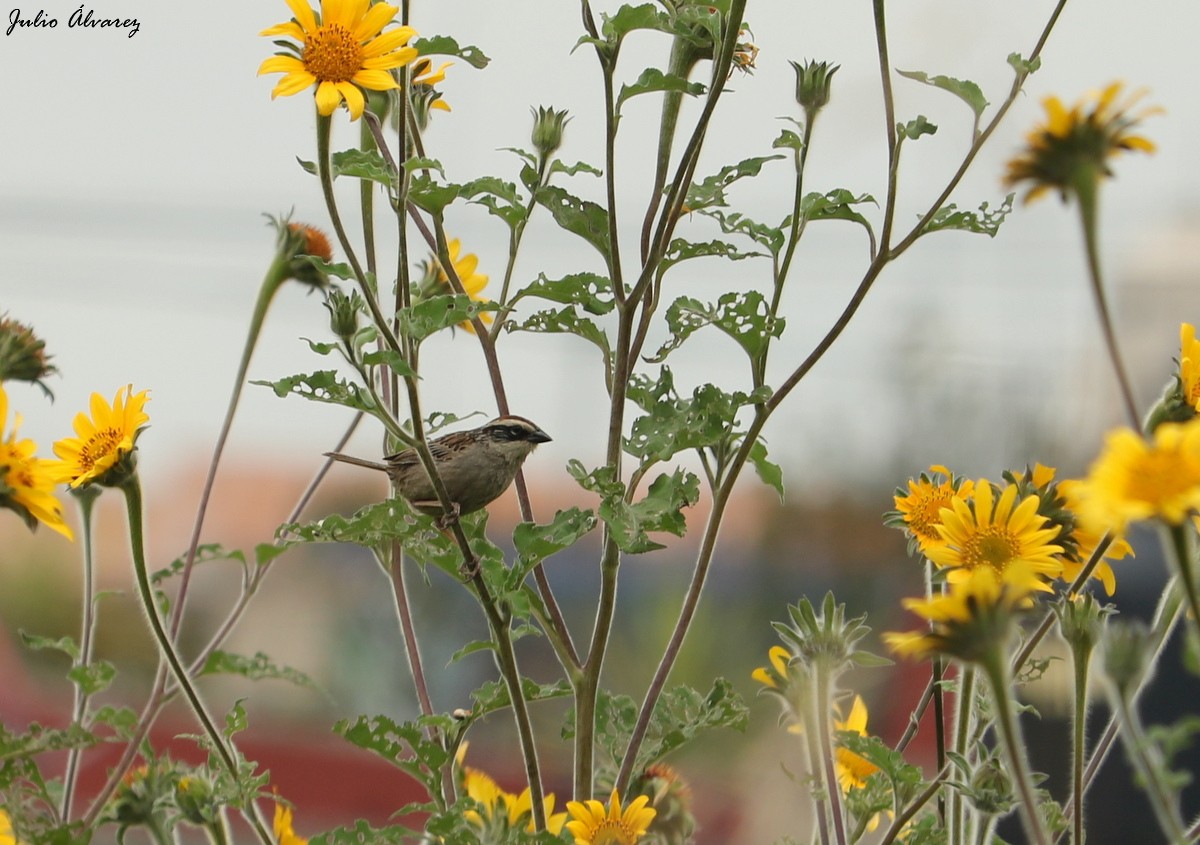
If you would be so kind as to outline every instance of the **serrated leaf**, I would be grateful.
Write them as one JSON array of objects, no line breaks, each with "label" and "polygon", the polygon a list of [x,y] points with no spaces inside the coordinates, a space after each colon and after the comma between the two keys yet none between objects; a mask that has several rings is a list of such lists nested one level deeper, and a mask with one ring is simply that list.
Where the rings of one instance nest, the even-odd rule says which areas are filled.
[{"label": "serrated leaf", "polygon": [[[226,549],[219,544],[202,544],[197,547],[193,562],[193,566],[224,560],[237,561],[244,569],[246,565],[246,558],[242,551],[234,549]],[[186,555],[180,555],[167,566],[151,574],[151,583],[157,585],[167,578],[182,572],[185,564]]]},{"label": "serrated leaf", "polygon": [[423,210],[437,217],[441,217],[446,207],[459,197],[462,186],[451,183],[442,183],[437,181],[427,173],[420,173],[411,179],[407,196],[409,200]]},{"label": "serrated leaf", "polygon": [[780,149],[781,148],[791,149],[799,153],[804,147],[802,138],[796,133],[785,128],[776,139],[772,142],[772,148]]},{"label": "serrated leaf", "polygon": [[549,210],[557,224],[563,229],[579,236],[599,251],[607,263],[610,259],[608,224],[608,212],[600,205],[574,196],[563,189],[553,185],[543,185],[537,191],[535,197],[537,202]]},{"label": "serrated leaf", "polygon": [[491,60],[478,48],[472,45],[460,46],[456,40],[449,36],[434,36],[426,38],[417,38],[409,45],[417,49],[419,55],[424,56],[436,55],[443,56],[454,56],[462,59],[476,69],[481,69],[487,66]]},{"label": "serrated leaf", "polygon": [[515,184],[495,177],[481,177],[460,186],[459,195],[476,204],[484,206],[493,215],[504,221],[511,230],[523,224],[527,219],[526,203],[519,193]]},{"label": "serrated leaf", "polygon": [[650,486],[647,496],[641,501],[631,505],[626,500],[624,483],[613,478],[612,467],[602,467],[589,471],[577,460],[570,460],[567,467],[568,471],[584,489],[598,494],[601,498],[598,514],[608,527],[610,534],[621,549],[629,554],[639,554],[663,548],[663,545],[650,539],[647,532],[664,530],[681,536],[687,527],[681,510],[695,503],[699,496],[699,481],[693,474],[677,468],[671,475],[661,474]]},{"label": "serrated leaf", "polygon": [[715,306],[705,304],[691,297],[679,297],[668,308],[666,318],[672,336],[648,361],[658,363],[662,361],[696,331],[710,325],[717,327],[739,344],[753,360],[760,356],[771,338],[779,338],[785,327],[785,319],[771,317],[765,298],[755,290],[743,293],[731,292],[721,295]]},{"label": "serrated leaf", "polygon": [[727,242],[716,240],[705,242],[693,242],[680,238],[675,238],[670,244],[660,264],[660,273],[664,273],[670,267],[689,259],[711,257],[719,257],[734,261],[755,257],[766,257],[764,253],[758,252],[743,252]]},{"label": "serrated leaf", "polygon": [[613,16],[601,12],[602,23],[600,30],[604,38],[611,44],[616,45],[629,33],[639,29],[651,29],[665,32],[670,31],[670,17],[653,4],[647,3],[636,6],[622,5]]},{"label": "serrated leaf", "polygon": [[522,566],[526,571],[547,558],[571,546],[595,527],[596,517],[593,511],[573,507],[566,510],[557,510],[551,522],[543,524],[524,522],[517,525],[512,534],[514,547],[521,560]]},{"label": "serrated leaf", "polygon": [[550,164],[549,171],[551,175],[560,173],[568,176],[572,176],[582,173],[599,177],[603,176],[603,171],[585,162],[579,162],[569,165],[558,159],[554,159]]},{"label": "serrated leaf", "polygon": [[282,378],[274,381],[264,380],[252,380],[251,384],[269,387],[280,397],[295,395],[313,401],[340,405],[373,414],[376,410],[375,404],[369,393],[358,384],[344,380],[336,370],[323,370],[308,374],[299,374]]},{"label": "serrated leaf", "polygon": [[513,297],[513,303],[529,295],[565,304],[579,305],[586,312],[597,315],[601,315],[611,312],[615,306],[611,281],[606,277],[587,272],[571,274],[559,279],[549,280],[544,274],[540,274],[536,280],[525,286]]},{"label": "serrated leaf", "polygon": [[31,650],[38,651],[48,649],[64,653],[74,661],[78,661],[80,657],[79,648],[74,639],[68,636],[53,638],[36,635],[20,630],[19,635],[24,645]]},{"label": "serrated leaf", "polygon": [[684,205],[686,211],[696,211],[709,207],[724,207],[728,205],[725,192],[729,186],[744,178],[757,176],[765,163],[783,158],[782,154],[748,158],[735,164],[722,167],[719,172],[689,186]]},{"label": "serrated leaf", "polygon": [[388,348],[370,350],[362,354],[362,361],[366,366],[371,367],[383,365],[398,376],[404,378],[418,378],[418,374],[396,350]]},{"label": "serrated leaf", "polygon": [[[312,837],[309,841],[311,845],[405,845],[410,842],[419,841],[424,837],[424,831],[414,830],[401,825],[392,825],[382,828],[374,828],[365,820],[359,818],[352,827],[339,827]],[[423,804],[420,809],[427,813],[432,808]]]},{"label": "serrated leaf", "polygon": [[769,226],[758,222],[740,213],[725,213],[716,209],[704,209],[699,212],[715,220],[725,234],[740,234],[767,248],[772,256],[777,256],[785,243],[785,236],[781,228]]},{"label": "serrated leaf", "polygon": [[[380,715],[372,717],[360,716],[354,720],[342,720],[335,724],[333,730],[356,746],[373,753],[417,779],[431,796],[436,793],[440,784],[440,769],[450,760],[447,752],[438,742],[427,739],[422,721],[398,723],[385,716]],[[441,730],[446,729],[443,720]]]},{"label": "serrated leaf", "polygon": [[218,650],[214,650],[209,656],[199,673],[200,676],[222,674],[238,675],[252,681],[267,680],[283,680],[298,686],[317,689],[317,685],[304,673],[286,666],[276,666],[264,652],[258,652],[251,657]]},{"label": "serrated leaf", "polygon": [[105,705],[91,713],[90,718],[93,725],[99,724],[111,727],[118,738],[126,739],[132,736],[139,723],[139,714],[130,707],[116,707],[109,705]]},{"label": "serrated leaf", "polygon": [[496,311],[499,307],[497,303],[477,300],[466,294],[444,294],[429,297],[408,308],[398,310],[397,316],[401,329],[401,333],[420,341],[437,332],[468,321],[479,314],[488,311]]},{"label": "serrated leaf", "polygon": [[[389,168],[386,162],[377,150],[364,150],[354,148],[336,152],[330,156],[330,167],[333,178],[341,176],[364,179],[388,186],[395,182],[395,175]],[[316,174],[318,170],[315,162],[297,159],[303,169],[310,174]]]},{"label": "serrated leaf", "polygon": [[999,207],[993,210],[986,201],[981,203],[978,211],[960,211],[955,204],[951,203],[940,209],[923,229],[922,234],[943,230],[957,230],[983,234],[994,238],[998,232],[1000,227],[1012,209],[1015,193],[1009,193]]},{"label": "serrated leaf", "polygon": [[947,91],[965,102],[978,120],[989,103],[978,85],[970,80],[963,80],[943,75],[930,76],[923,71],[906,71],[898,70],[897,73],[906,78]]},{"label": "serrated leaf", "polygon": [[754,467],[757,474],[761,480],[776,491],[782,505],[785,493],[781,467],[767,459],[767,451],[765,443],[760,439],[751,447],[748,457]]},{"label": "serrated leaf", "polygon": [[607,362],[610,351],[608,339],[603,330],[595,322],[580,316],[572,307],[568,306],[561,309],[536,312],[523,322],[518,323],[511,321],[506,323],[507,331],[524,331],[538,333],[570,333],[589,341],[598,347],[603,353]]},{"label": "serrated leaf", "polygon": [[244,731],[248,728],[248,719],[246,711],[243,704],[244,699],[238,699],[230,710],[225,716],[225,724],[221,732],[227,740]]},{"label": "serrated leaf", "polygon": [[78,665],[72,668],[67,674],[68,679],[77,685],[84,695],[93,695],[103,691],[109,687],[116,676],[117,670],[111,662],[104,660],[98,660],[86,665]]},{"label": "serrated leaf", "polygon": [[869,194],[856,195],[845,189],[838,188],[824,194],[816,192],[809,193],[801,201],[801,215],[805,220],[812,221],[831,219],[841,219],[857,222],[870,229],[870,225],[862,215],[853,209],[854,205],[869,203],[877,205],[875,198]]},{"label": "serrated leaf", "polygon": [[685,78],[670,74],[666,74],[656,68],[646,68],[634,83],[622,85],[616,104],[618,112],[624,102],[633,97],[650,92],[670,91],[693,96],[702,96],[708,88],[700,82],[692,82]]},{"label": "serrated leaf", "polygon": [[[474,702],[471,711],[472,718],[477,719],[494,712],[508,708],[512,704],[508,688],[504,682],[498,680],[484,683],[470,694]],[[521,677],[522,696],[529,702],[549,700],[571,696],[571,687],[567,681],[561,680],[547,684],[540,684],[529,678]]]},{"label": "serrated leaf", "polygon": [[1007,61],[1020,78],[1036,72],[1041,66],[1041,57],[1036,57],[1031,61],[1024,58],[1017,52],[1013,52],[1007,56]]},{"label": "serrated leaf", "polygon": [[915,140],[925,135],[930,135],[935,134],[937,130],[937,126],[928,121],[924,115],[918,115],[917,117],[903,124],[897,124],[897,130],[901,139]]}]

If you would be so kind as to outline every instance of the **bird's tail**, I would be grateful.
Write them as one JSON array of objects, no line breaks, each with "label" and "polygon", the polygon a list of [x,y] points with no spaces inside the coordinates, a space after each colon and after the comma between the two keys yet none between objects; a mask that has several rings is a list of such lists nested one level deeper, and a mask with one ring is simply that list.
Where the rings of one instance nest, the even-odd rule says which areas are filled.
[{"label": "bird's tail", "polygon": [[388,466],[382,463],[359,458],[341,453],[333,452],[326,452],[324,455],[334,460],[384,472],[388,471]]}]

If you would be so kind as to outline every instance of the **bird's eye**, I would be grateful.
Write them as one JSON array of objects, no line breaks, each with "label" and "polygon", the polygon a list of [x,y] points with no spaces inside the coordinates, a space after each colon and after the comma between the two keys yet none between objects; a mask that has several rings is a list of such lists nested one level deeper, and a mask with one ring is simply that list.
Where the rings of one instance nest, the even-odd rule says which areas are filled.
[{"label": "bird's eye", "polygon": [[525,439],[527,433],[525,429],[519,426],[507,425],[501,425],[491,428],[491,435],[496,441],[509,442]]}]

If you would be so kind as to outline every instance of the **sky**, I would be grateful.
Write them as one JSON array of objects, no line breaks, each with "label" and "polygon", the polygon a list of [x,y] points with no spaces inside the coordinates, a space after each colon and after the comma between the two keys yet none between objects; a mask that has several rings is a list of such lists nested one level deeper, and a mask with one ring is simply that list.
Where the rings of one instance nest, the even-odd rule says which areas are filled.
[{"label": "sky", "polygon": [[[274,48],[257,32],[289,16],[283,2],[219,0],[202,4],[115,0],[83,5],[98,17],[137,18],[138,31],[68,27],[78,3],[48,1],[38,8],[59,21],[55,28],[18,28],[0,39],[0,70],[13,96],[0,129],[0,309],[36,327],[56,358],[53,405],[31,388],[10,387],[10,404],[25,417],[23,432],[48,449],[94,390],[109,396],[126,383],[151,390],[152,429],[141,442],[143,473],[161,479],[203,460],[217,434],[253,302],[274,243],[263,214],[284,214],[326,226],[317,184],[295,162],[315,155],[310,96],[269,99],[275,77],[255,78],[256,68]],[[1032,444],[1048,450],[1049,462],[1079,462],[1104,427],[1119,421],[1115,392],[1102,367],[1073,209],[1052,198],[1015,210],[996,239],[948,232],[931,237],[887,271],[851,327],[766,429],[770,447],[802,496],[954,459],[970,475],[1046,457],[1028,454]],[[1146,402],[1167,376],[1180,320],[1200,317],[1197,277],[1200,170],[1193,165],[1200,120],[1191,74],[1183,73],[1200,12],[1193,0],[1157,0],[1153,5],[1071,0],[1046,48],[1044,64],[953,198],[964,208],[1003,199],[999,175],[1052,92],[1069,101],[1116,78],[1151,91],[1145,101],[1166,107],[1144,125],[1160,152],[1120,157],[1101,201],[1104,258],[1129,354],[1149,362],[1142,392]],[[562,158],[602,163],[597,63],[587,49],[571,50],[581,28],[574,0],[416,0],[412,20],[421,35],[448,34],[492,57],[483,72],[456,62],[441,89],[454,111],[437,116],[425,143],[455,182],[490,173],[515,180],[516,160],[503,147],[528,146],[529,108],[549,104],[572,112]],[[883,124],[869,4],[750,0],[747,16],[759,52],[755,74],[731,79],[699,169],[703,172],[770,150],[786,116],[796,117],[789,60],[822,59],[841,64],[809,158],[810,188],[884,194]],[[1010,85],[1009,52],[1028,53],[1053,5],[1045,0],[998,4],[907,0],[888,9],[892,67],[973,79],[996,104]],[[597,352],[579,339],[512,334],[499,347],[515,411],[535,419],[556,439],[538,452],[543,472],[558,473],[570,457],[597,464],[602,456],[604,403]],[[862,230],[826,223],[809,231],[783,304],[790,326],[774,358],[778,382],[833,322],[865,267]],[[235,427],[230,453],[267,464],[314,465],[343,429],[348,413],[250,386]],[[898,219],[911,221],[938,190],[970,137],[969,112],[944,93],[897,79],[898,120],[926,114],[940,132],[906,147]],[[302,339],[329,339],[321,301],[297,287],[283,290],[269,317],[250,378],[269,379],[330,367]],[[427,410],[494,412],[473,339],[460,334],[431,341],[424,356]],[[618,143],[621,201],[642,204],[658,103],[645,96],[628,104]],[[532,222],[516,280],[597,267],[595,257],[541,216]],[[745,387],[745,363],[730,341],[708,334],[672,358],[678,383]],[[507,231],[478,208],[455,206],[446,223],[499,288]],[[669,294],[712,299],[731,286],[764,286],[766,265],[747,262],[681,271]],[[778,221],[788,210],[786,161],[734,193],[740,211]],[[663,38],[639,33],[623,53],[620,75],[626,82],[667,53]],[[599,180],[577,176],[570,189],[598,198]],[[354,442],[355,452],[375,454],[379,435],[371,430]],[[336,147],[356,140],[344,114],[337,117]],[[718,236],[704,221],[686,221],[697,239]]]}]

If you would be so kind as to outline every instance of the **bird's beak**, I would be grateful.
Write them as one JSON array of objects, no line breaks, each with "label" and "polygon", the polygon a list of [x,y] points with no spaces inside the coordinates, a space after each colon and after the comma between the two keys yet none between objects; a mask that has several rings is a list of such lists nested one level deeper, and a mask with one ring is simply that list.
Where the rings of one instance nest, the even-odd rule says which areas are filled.
[{"label": "bird's beak", "polygon": [[539,428],[531,432],[526,437],[527,441],[535,445],[546,442],[551,442],[552,438]]}]

